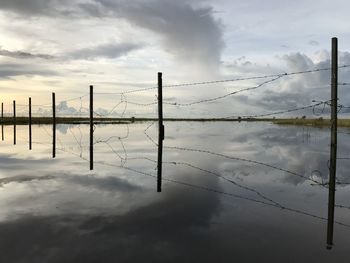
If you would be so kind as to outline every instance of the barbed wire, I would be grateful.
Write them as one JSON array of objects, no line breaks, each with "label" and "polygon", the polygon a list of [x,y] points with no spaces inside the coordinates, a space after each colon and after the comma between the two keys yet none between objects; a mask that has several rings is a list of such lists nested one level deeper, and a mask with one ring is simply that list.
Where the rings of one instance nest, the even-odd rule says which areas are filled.
[{"label": "barbed wire", "polygon": [[123,139],[118,139],[120,143],[120,144],[122,147],[124,153],[124,157],[121,156],[114,148],[109,142],[103,141],[97,143],[103,143],[109,147],[112,151],[119,159],[121,164],[120,163],[120,167],[123,167],[126,163],[128,159],[128,157],[126,149],[124,144],[122,140]]},{"label": "barbed wire", "polygon": [[[330,70],[332,68],[321,68],[309,70],[293,72],[276,74],[265,75],[261,76],[255,76],[243,78],[238,78],[219,80],[215,80],[199,82],[187,83],[168,85],[162,86],[165,88],[200,85],[220,83],[240,81],[253,80],[272,78],[256,86],[245,88],[219,96],[212,98],[204,99],[191,102],[187,103],[171,102],[167,101],[164,102],[165,105],[180,106],[189,106],[201,103],[210,102],[222,99],[244,91],[247,91],[259,88],[260,87],[283,77],[317,72]],[[99,95],[108,94],[118,94],[125,98],[125,104],[128,104],[138,106],[150,106],[155,105],[159,102],[155,101],[148,103],[141,103],[137,102],[127,101],[125,95],[130,93],[147,91],[158,88],[156,87],[151,87],[149,88],[145,88],[139,89],[120,92],[98,92],[93,94]],[[85,97],[89,95],[87,92],[86,94],[79,96],[71,98],[71,97],[60,100],[67,102],[80,99],[80,101]],[[112,110],[107,113],[99,113],[95,112],[96,115],[101,117],[111,115],[114,111],[114,109],[120,105],[120,102],[118,104],[114,105]],[[52,103],[47,103],[45,104],[33,104],[32,107],[52,107]],[[344,65],[337,67],[340,69],[350,67],[350,65]],[[16,104],[19,106],[23,106],[27,107],[29,105],[21,104]],[[346,85],[350,84],[350,83],[339,83],[339,85]],[[69,115],[76,116],[79,114],[69,113]],[[300,109],[293,109],[290,111],[295,111]],[[346,105],[341,108],[348,108]],[[81,114],[81,107],[78,112]],[[268,116],[271,114],[267,114],[264,116]],[[125,116],[122,113],[121,116]],[[123,102],[122,98],[121,102]],[[261,115],[262,117],[265,115]]]},{"label": "barbed wire", "polygon": [[[292,171],[287,170],[270,164],[259,162],[252,160],[242,158],[238,158],[225,155],[212,152],[211,151],[194,149],[164,146],[164,148],[169,148],[192,151],[206,153],[223,157],[236,160],[242,161],[249,162],[265,166],[282,171],[286,172],[293,175],[304,178],[305,179],[313,182],[313,185],[318,185],[327,188],[326,185],[329,183],[323,181],[319,182],[315,180],[310,177],[305,176]],[[158,146],[157,142],[147,133],[148,129],[153,126],[156,122],[152,122],[144,131],[144,133],[148,139],[150,141],[156,146]],[[315,170],[310,173],[312,174],[317,170]],[[320,178],[322,179],[321,175]]]},{"label": "barbed wire", "polygon": [[[254,192],[264,199],[265,201],[260,200],[248,197],[227,192],[219,190],[204,186],[197,185],[190,183],[172,179],[164,177],[163,180],[169,182],[201,190],[223,195],[228,196],[235,198],[257,203],[266,205],[278,208],[284,210],[304,215],[318,219],[322,220],[326,220],[328,219],[305,211],[284,206],[266,197],[265,198],[261,196],[255,192],[256,190],[249,187],[245,188],[243,185],[243,189]],[[154,178],[158,176],[143,171],[139,171],[133,168],[127,167],[124,165],[120,165],[108,164],[104,162],[96,162],[94,163],[117,167],[140,174],[150,176]],[[210,174],[222,176],[220,174],[198,167],[188,163],[182,162],[164,162],[165,164],[184,165],[197,169]],[[85,161],[89,161],[80,154],[77,154],[70,152]],[[350,225],[340,222],[336,221],[335,223],[348,227],[350,227]],[[202,152],[213,154],[213,152],[206,151],[200,150]],[[65,148],[61,149],[57,149],[62,151],[69,152]],[[222,156],[226,156],[226,155],[214,153],[216,155]],[[198,149],[189,149],[191,150],[198,151]],[[337,205],[337,207],[343,207],[345,206]],[[261,163],[254,161],[254,163],[261,164]],[[238,158],[241,160],[248,160],[246,159]],[[233,180],[231,183],[236,184]],[[235,158],[233,157],[227,156],[230,158]],[[231,179],[225,178],[229,180]],[[167,147],[165,148],[171,148]],[[176,147],[171,147],[172,148]]]},{"label": "barbed wire", "polygon": [[[123,142],[121,141],[122,137],[118,136],[112,136],[104,140],[96,140],[96,143],[100,143],[102,142],[106,144],[112,151],[114,153],[115,153],[120,160],[121,162],[120,166],[125,166],[127,159],[130,160],[140,160],[140,159],[149,161],[155,164],[158,162],[150,158],[144,157],[140,157],[128,158],[126,149],[124,146]],[[253,192],[265,200],[281,207],[283,206],[270,198],[267,197],[258,191],[252,188],[243,185],[238,183],[231,179],[225,177],[218,173],[204,169],[189,163],[183,162],[163,162],[162,164],[182,165],[190,167],[215,176],[233,184],[236,186],[249,191]],[[114,138],[117,138],[121,143],[124,153],[124,158],[121,156],[119,154],[109,143],[109,141]],[[152,141],[152,143],[156,144],[151,137],[147,134],[147,130],[154,125],[154,122],[149,125],[148,125],[144,131],[145,135]],[[127,135],[123,137],[126,138],[129,136],[129,130],[127,134]]]},{"label": "barbed wire", "polygon": [[186,162],[162,162],[163,164],[180,165],[186,166],[215,176],[224,180],[242,189],[252,192],[256,194],[263,199],[272,203],[278,206],[282,207],[284,206],[270,198],[266,197],[266,196],[255,189],[243,185],[216,172],[211,171],[194,165]]},{"label": "barbed wire", "polygon": [[127,91],[119,92],[97,92],[93,94],[95,95],[117,95],[134,93],[146,91],[156,89],[159,87],[147,87],[149,88],[144,88]]},{"label": "barbed wire", "polygon": [[[270,198],[266,197],[266,196],[255,189],[251,188],[252,187],[245,186],[235,181],[224,176],[217,172],[212,171],[196,166],[193,164],[186,162],[169,161],[165,161],[161,163],[167,165],[173,165],[177,166],[180,165],[189,167],[211,175],[213,175],[218,178],[222,179],[240,188],[254,193],[260,197],[265,200],[281,207],[283,207],[284,206],[275,201]],[[159,162],[156,160],[154,160],[150,158],[144,157],[135,157],[127,159],[130,160],[145,160],[156,164]]]},{"label": "barbed wire", "polygon": [[111,114],[115,112],[116,108],[120,105],[124,103],[124,108],[121,115],[120,115],[121,117],[124,116],[125,112],[126,112],[127,106],[128,103],[124,94],[121,94],[121,97],[119,102],[115,105],[114,105],[110,111],[104,114],[96,112],[95,110],[94,113],[95,114],[100,117],[110,116]]},{"label": "barbed wire", "polygon": [[222,157],[228,159],[246,162],[255,164],[271,168],[277,170],[282,171],[291,175],[299,177],[312,182],[317,185],[327,188],[325,185],[311,178],[301,174],[282,168],[275,166],[271,164],[265,163],[258,161],[248,159],[239,157],[235,157],[219,153],[214,152],[207,150],[189,148],[173,146],[164,146],[164,148],[192,152],[203,153],[215,156]]},{"label": "barbed wire", "polygon": [[252,90],[257,89],[269,83],[271,83],[281,78],[284,75],[280,75],[280,76],[274,78],[263,82],[256,86],[245,88],[219,96],[212,98],[199,100],[187,103],[171,102],[167,101],[163,102],[164,105],[181,106],[190,106],[198,104],[203,103],[211,102],[223,99],[242,92]]},{"label": "barbed wire", "polygon": [[339,108],[338,112],[342,110],[343,109],[349,109],[350,107],[350,106],[345,106],[341,104],[339,104],[338,107]]},{"label": "barbed wire", "polygon": [[[81,100],[83,98],[89,95],[89,93],[87,93],[85,94],[80,96],[74,97],[73,98],[69,97],[64,99],[58,100],[61,102],[65,101],[66,102],[67,102],[79,99]],[[44,104],[32,104],[32,106],[39,107],[51,106],[52,108],[52,103],[46,103]]]},{"label": "barbed wire", "polygon": [[149,141],[151,141],[152,144],[156,146],[158,146],[158,143],[146,132],[156,123],[155,121],[153,122],[148,126],[146,128],[143,132],[146,136]]},{"label": "barbed wire", "polygon": [[323,114],[326,105],[329,105],[329,99],[328,101],[324,101],[316,103],[317,104],[312,104],[295,108],[279,111],[269,113],[252,115],[233,115],[225,117],[223,118],[226,119],[237,117],[246,118],[254,118],[270,116],[276,115],[298,111],[310,108],[313,108],[313,114],[316,115],[315,107],[322,105],[324,105],[324,109],[323,107],[322,112]]},{"label": "barbed wire", "polygon": [[349,209],[350,211],[350,206],[340,205],[341,204],[337,204],[334,206],[338,208]]},{"label": "barbed wire", "polygon": [[[262,204],[273,207],[310,217],[325,221],[328,221],[328,219],[324,217],[320,216],[301,210],[278,205],[264,201],[231,193],[219,190],[204,186],[201,186],[190,183],[163,177],[162,180],[168,182],[201,190],[218,194],[227,196],[252,202]],[[143,171],[136,170],[136,169],[124,166],[122,167],[104,162],[96,162],[99,164],[108,166],[117,167],[139,174],[144,175],[150,177],[157,178],[157,176]],[[350,225],[339,221],[333,221],[337,224],[346,227],[350,227]]]},{"label": "barbed wire", "polygon": [[[128,157],[127,151],[125,145],[123,141],[124,140],[128,138],[130,134],[130,131],[129,124],[125,124],[126,126],[126,134],[123,136],[118,136],[114,135],[109,137],[105,139],[97,138],[94,135],[94,145],[100,144],[104,144],[108,146],[112,151],[113,153],[117,155],[117,156],[120,160],[121,164],[121,166],[124,166],[127,161]],[[111,144],[110,141],[114,139],[117,139],[119,142],[124,154],[124,157],[121,156],[115,149]]]},{"label": "barbed wire", "polygon": [[[198,82],[192,82],[176,84],[163,85],[163,88],[184,87],[189,86],[196,86],[212,84],[231,82],[245,81],[250,80],[254,80],[280,77],[297,75],[301,74],[305,74],[331,70],[330,66],[327,68],[319,68],[310,70],[291,72],[282,73],[259,76],[246,77],[226,79],[217,80],[213,80]],[[134,93],[146,91],[156,89],[158,89],[158,87],[146,87],[148,88],[144,88],[126,91],[118,92],[97,92],[93,94],[96,95],[117,95]],[[341,69],[350,67],[350,65],[342,65],[337,68]]]},{"label": "barbed wire", "polygon": [[80,135],[79,140],[76,136],[74,132],[75,131],[72,131],[71,127],[68,128],[70,132],[73,136],[73,137],[75,140],[75,141],[80,149],[80,156],[82,156],[83,152],[82,140],[83,136],[82,132],[80,128],[80,124],[78,125],[77,125],[79,132]]},{"label": "barbed wire", "polygon": [[[286,76],[290,76],[295,75],[312,73],[316,72],[325,71],[331,70],[331,66],[327,68],[321,68],[310,70],[300,71],[285,73],[267,75],[261,76],[257,76],[242,78],[237,78],[222,80],[215,80],[199,82],[187,83],[168,85],[167,85],[162,86],[168,88],[173,87],[178,87],[191,86],[202,85],[213,84],[229,82],[233,82],[251,80],[280,77]],[[338,69],[341,69],[350,67],[350,65],[343,65],[338,67]]]},{"label": "barbed wire", "polygon": [[116,109],[119,105],[124,104],[124,108],[121,114],[119,114],[120,118],[123,118],[127,110],[128,105],[141,106],[146,107],[158,104],[158,101],[154,101],[150,103],[141,103],[130,101],[128,101],[127,96],[126,98],[125,93],[120,93],[121,97],[120,101],[114,105],[110,111],[106,113],[99,113],[95,111],[94,110],[94,114],[100,117],[103,117],[112,116]]}]

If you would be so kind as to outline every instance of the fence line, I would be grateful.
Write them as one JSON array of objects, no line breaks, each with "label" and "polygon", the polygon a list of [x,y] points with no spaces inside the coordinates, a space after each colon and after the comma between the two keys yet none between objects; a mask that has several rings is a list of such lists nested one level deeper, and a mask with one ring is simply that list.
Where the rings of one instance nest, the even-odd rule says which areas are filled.
[{"label": "fence line", "polygon": [[[56,148],[56,113],[65,115],[61,117],[88,115],[85,120],[89,120],[90,130],[89,136],[90,140],[89,148],[90,152],[89,160],[83,158],[82,133],[79,125],[78,129],[80,133],[79,139],[69,127],[69,132],[73,135],[75,142],[80,150],[79,158],[90,161],[90,171],[95,163],[114,166],[141,174],[157,178],[157,192],[161,191],[162,180],[169,182],[250,201],[263,204],[328,221],[327,234],[328,249],[332,246],[333,238],[333,223],[349,227],[350,225],[334,221],[334,208],[350,208],[344,205],[334,203],[336,185],[346,185],[345,182],[336,181],[336,161],[348,159],[344,157],[337,158],[337,114],[350,107],[338,103],[337,86],[348,86],[350,83],[344,82],[338,82],[338,69],[350,68],[350,65],[338,66],[337,55],[334,44],[337,40],[333,37],[332,54],[332,63],[330,68],[321,68],[295,72],[238,78],[166,85],[163,86],[162,73],[158,73],[158,86],[118,92],[99,92],[93,93],[93,86],[90,86],[90,92],[81,96],[65,99],[56,104],[55,93],[52,94],[52,104],[29,104],[34,107],[38,107],[37,111],[32,112],[32,107],[28,111],[29,116],[36,115],[52,118],[52,135],[44,128],[48,135],[52,137],[52,157],[56,157],[56,150],[64,150],[63,143],[59,141],[61,148]],[[232,156],[203,149],[173,146],[163,146],[164,135],[163,116],[163,105],[186,107],[204,103],[208,103],[224,99],[240,93],[255,90],[289,76],[314,73],[331,70],[332,82],[331,100],[316,101],[312,104],[273,112],[248,115],[235,115],[239,118],[256,118],[279,115],[303,110],[312,109],[312,115],[319,116],[324,113],[327,105],[331,108],[331,154],[329,162],[330,177],[328,183],[320,182],[314,179],[312,175],[316,170],[312,171],[310,176],[258,161]],[[286,207],[263,194],[253,188],[243,185],[216,172],[208,170],[187,162],[162,162],[163,148],[171,150],[190,152],[204,154],[266,167],[298,177],[329,190],[329,203],[328,218],[321,217],[304,211]],[[153,126],[155,122],[151,123],[143,132],[146,136],[158,149],[157,161],[147,157],[137,157],[149,161],[157,164],[157,175],[134,169],[126,166],[127,160],[136,160],[136,157],[128,159],[128,154],[123,140],[129,137],[129,127],[127,123],[127,132],[125,136],[111,136],[106,139],[97,138],[94,134],[98,118],[114,117],[116,113],[124,120],[129,105],[145,107],[158,106],[158,142],[149,135],[147,131]],[[207,187],[162,177],[162,164],[167,165],[182,165],[220,178],[246,191],[254,193],[264,200],[246,197],[213,189]],[[214,96],[189,102],[183,102],[167,100],[163,101],[163,88],[174,88],[246,81],[255,81],[258,80],[265,80],[257,85],[244,88],[218,96]],[[93,146],[105,143],[120,161],[120,166],[94,161]],[[98,112],[98,108],[94,110],[93,95],[120,95],[120,100],[105,112]],[[138,93],[158,89],[157,100],[146,103],[128,100],[127,94]],[[16,144],[16,129],[17,119],[22,114],[27,114],[27,104],[18,104],[13,100],[13,116],[9,113],[9,117],[13,117],[14,144]],[[73,101],[80,103],[78,111],[75,107],[65,109],[58,106]],[[119,154],[110,141],[116,139],[119,143],[125,155]],[[89,95],[89,108],[83,106],[83,99]],[[2,139],[3,137],[4,111],[2,102]],[[320,112],[316,112],[316,106],[323,106]],[[229,119],[236,116],[232,115],[220,119]],[[32,142],[30,129],[30,147]],[[123,104],[122,110],[117,108]]]},{"label": "fence line", "polygon": [[[163,88],[182,87],[191,86],[212,84],[230,82],[272,78],[257,85],[228,93],[223,95],[205,99],[198,100],[186,103],[174,102],[165,100],[163,104],[173,106],[190,106],[202,103],[211,102],[226,98],[244,91],[254,90],[267,84],[276,81],[281,78],[287,76],[293,76],[295,75],[312,73],[330,70],[332,68],[321,68],[317,69],[286,73],[266,75],[262,76],[256,76],[244,78],[238,78],[222,80],[216,80],[200,82],[187,83],[168,85],[163,85]],[[127,109],[127,105],[142,106],[147,107],[157,105],[158,101],[154,101],[147,103],[142,103],[130,101],[126,98],[126,94],[146,91],[155,89],[158,87],[153,87],[149,88],[146,88],[120,92],[109,92],[105,93],[101,92],[95,92],[94,95],[108,95],[117,94],[121,95],[120,101],[116,104],[106,113],[100,113],[95,111],[94,114],[99,117],[104,117],[113,116],[117,107],[124,103],[124,108],[122,112],[119,116],[123,118]],[[79,116],[84,114],[88,114],[88,109],[82,105],[82,99],[88,96],[88,93],[81,96],[71,97],[60,100],[61,101],[69,102],[74,101],[80,101],[80,108],[75,113],[62,113],[68,116]],[[33,111],[33,115],[37,115],[41,116],[50,115],[50,111],[40,109],[37,112]],[[48,103],[44,104],[32,104],[32,107],[41,107],[51,109],[52,104]],[[302,106],[294,109],[276,112],[276,114],[288,113],[293,111],[302,110],[304,106]],[[350,65],[343,65],[338,67],[338,69],[349,68]],[[275,115],[271,113],[261,114],[261,117]],[[254,116],[260,117],[260,114],[253,114],[245,116],[249,117]],[[18,104],[16,105],[25,108],[29,105],[23,104]],[[346,106],[341,106],[342,109],[346,109],[350,107]],[[339,85],[346,85],[350,83],[339,83]],[[56,110],[59,115],[61,110]],[[27,112],[25,110],[23,114],[24,116]],[[238,113],[237,116],[241,116]]]}]

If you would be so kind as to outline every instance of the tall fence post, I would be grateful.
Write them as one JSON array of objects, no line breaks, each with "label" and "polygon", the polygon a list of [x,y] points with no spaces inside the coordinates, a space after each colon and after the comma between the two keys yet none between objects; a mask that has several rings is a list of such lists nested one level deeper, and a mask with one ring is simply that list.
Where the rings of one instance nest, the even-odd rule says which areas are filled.
[{"label": "tall fence post", "polygon": [[29,97],[29,150],[32,150],[32,112],[31,101],[31,97]]},{"label": "tall fence post", "polygon": [[3,107],[3,103],[1,103],[1,129],[2,137],[2,141],[4,141],[4,114],[3,114],[4,112]]},{"label": "tall fence post", "polygon": [[56,106],[55,99],[55,94],[53,91],[52,96],[52,122],[53,128],[52,126],[53,132],[53,145],[52,154],[52,158],[55,158],[56,156],[56,109],[55,104]]},{"label": "tall fence post", "polygon": [[90,170],[93,170],[93,136],[94,128],[93,111],[93,85],[90,85]]},{"label": "tall fence post", "polygon": [[163,145],[164,135],[163,114],[163,108],[162,83],[162,73],[158,71],[158,132],[159,130],[158,139],[158,151],[157,172],[157,192],[161,192],[162,184],[162,161]]},{"label": "tall fence post", "polygon": [[14,145],[16,145],[16,102],[17,101],[13,100],[13,119],[14,131],[13,129],[14,133],[13,137],[14,141]]},{"label": "tall fence post", "polygon": [[335,193],[336,183],[337,145],[337,123],[338,101],[338,63],[338,40],[334,37],[332,40],[332,51],[331,74],[331,133],[330,156],[329,183],[328,213],[327,236],[327,249],[331,249],[333,244],[334,220]]}]

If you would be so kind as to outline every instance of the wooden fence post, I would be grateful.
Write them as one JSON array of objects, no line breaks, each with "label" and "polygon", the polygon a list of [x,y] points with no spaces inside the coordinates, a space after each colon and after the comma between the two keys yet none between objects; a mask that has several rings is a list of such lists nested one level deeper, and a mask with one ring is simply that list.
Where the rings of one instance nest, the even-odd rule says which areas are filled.
[{"label": "wooden fence post", "polygon": [[93,136],[94,128],[93,111],[93,85],[90,85],[90,170],[93,170]]},{"label": "wooden fence post", "polygon": [[14,145],[16,145],[16,102],[17,101],[13,100],[13,117],[14,133],[13,137],[14,141]]},{"label": "wooden fence post", "polygon": [[56,156],[56,115],[55,98],[55,94],[53,91],[52,96],[52,122],[53,128],[52,126],[53,138],[53,145],[52,154],[52,158],[55,158]]},{"label": "wooden fence post", "polygon": [[163,114],[163,105],[162,86],[163,88],[162,81],[162,74],[160,71],[158,74],[158,132],[159,130],[158,139],[158,151],[157,172],[157,192],[161,192],[162,184],[162,160],[163,146],[164,135]]},{"label": "wooden fence post", "polygon": [[331,249],[333,245],[334,219],[335,194],[336,182],[337,146],[337,123],[338,101],[338,96],[337,92],[338,86],[338,43],[337,38],[332,38],[332,51],[331,74],[331,133],[330,156],[329,183],[328,213],[327,236],[327,249]]},{"label": "wooden fence post", "polygon": [[29,150],[32,150],[32,117],[31,102],[31,97],[29,97]]},{"label": "wooden fence post", "polygon": [[3,126],[4,122],[4,116],[3,111],[4,113],[3,106],[3,101],[1,104],[1,124],[2,122],[1,129],[2,137],[2,141],[4,141],[4,124]]}]

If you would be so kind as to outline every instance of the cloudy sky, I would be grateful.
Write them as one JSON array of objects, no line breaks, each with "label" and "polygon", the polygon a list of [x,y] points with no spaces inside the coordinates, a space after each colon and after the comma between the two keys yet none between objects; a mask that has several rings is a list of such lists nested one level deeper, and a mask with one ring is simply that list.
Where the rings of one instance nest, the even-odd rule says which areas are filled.
[{"label": "cloudy sky", "polygon": [[[10,110],[10,104],[14,98],[20,104],[25,104],[30,95],[34,104],[50,104],[51,92],[55,92],[59,102],[67,100],[62,110],[76,109],[81,111],[88,106],[87,98],[69,101],[69,99],[85,95],[90,84],[95,85],[95,93],[115,93],[156,86],[157,72],[163,72],[165,85],[191,82],[251,77],[329,67],[331,37],[339,37],[339,64],[350,64],[350,37],[348,11],[350,5],[346,0],[270,1],[186,0],[173,1],[167,0],[137,0],[133,1],[113,0],[0,0],[0,80],[1,98],[5,105],[5,109]],[[208,103],[183,106],[179,105],[224,95],[245,88],[254,87],[270,79],[173,88],[164,88],[164,100],[172,105],[166,105],[165,116],[187,116],[222,117],[236,115],[268,113],[312,104],[312,100],[329,100],[329,71],[319,73],[308,74],[282,78],[262,86],[254,91],[244,92]],[[141,106],[131,103],[154,103],[156,89],[122,96],[117,94],[96,94],[96,106],[102,112],[122,115],[153,116],[157,105]],[[350,100],[350,94],[343,86],[339,92],[342,104]],[[349,82],[350,71],[345,68],[340,71],[340,82]],[[311,110],[294,115],[308,114]]]}]

